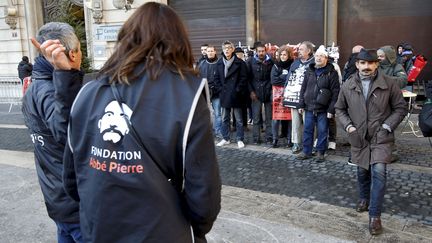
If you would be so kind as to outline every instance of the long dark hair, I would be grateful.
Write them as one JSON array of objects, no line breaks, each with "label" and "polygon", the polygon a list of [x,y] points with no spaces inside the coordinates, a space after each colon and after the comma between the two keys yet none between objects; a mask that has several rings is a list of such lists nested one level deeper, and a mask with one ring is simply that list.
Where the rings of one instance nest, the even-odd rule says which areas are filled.
[{"label": "long dark hair", "polygon": [[192,51],[187,32],[183,23],[180,18],[171,7],[163,4],[153,2],[149,2],[139,7],[124,24],[119,32],[116,46],[114,52],[100,71],[100,75],[106,76],[110,77],[110,83],[117,82],[124,84],[128,84],[137,79],[145,72],[147,72],[151,80],[156,80],[165,68],[180,74],[183,79],[185,73],[195,73],[193,66],[194,61]]}]

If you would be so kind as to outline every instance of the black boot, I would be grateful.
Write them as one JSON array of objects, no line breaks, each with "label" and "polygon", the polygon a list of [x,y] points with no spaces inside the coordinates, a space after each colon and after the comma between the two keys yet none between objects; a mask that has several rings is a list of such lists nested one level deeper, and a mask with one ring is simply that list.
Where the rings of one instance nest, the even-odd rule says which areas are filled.
[{"label": "black boot", "polygon": [[279,147],[278,144],[278,140],[277,139],[273,139],[272,143],[272,147],[274,148],[278,148]]}]

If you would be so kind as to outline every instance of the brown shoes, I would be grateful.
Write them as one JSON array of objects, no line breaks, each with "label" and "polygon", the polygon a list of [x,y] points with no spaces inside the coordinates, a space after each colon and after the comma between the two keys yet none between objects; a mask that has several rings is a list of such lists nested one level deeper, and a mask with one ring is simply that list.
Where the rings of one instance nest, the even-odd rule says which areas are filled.
[{"label": "brown shoes", "polygon": [[358,203],[356,209],[357,212],[365,212],[369,210],[368,207],[369,209],[369,204],[368,200],[361,199]]},{"label": "brown shoes", "polygon": [[383,230],[381,222],[380,217],[370,217],[369,222],[369,231],[371,235],[376,235],[381,234]]},{"label": "brown shoes", "polygon": [[308,155],[302,152],[296,156],[296,159],[300,160],[304,160],[312,158],[312,155]]}]

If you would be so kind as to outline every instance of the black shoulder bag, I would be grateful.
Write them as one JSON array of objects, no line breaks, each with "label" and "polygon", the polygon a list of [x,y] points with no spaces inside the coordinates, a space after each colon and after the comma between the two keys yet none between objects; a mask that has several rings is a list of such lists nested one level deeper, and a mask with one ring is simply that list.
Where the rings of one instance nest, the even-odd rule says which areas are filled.
[{"label": "black shoulder bag", "polygon": [[332,92],[328,89],[324,88],[320,88],[318,84],[319,79],[317,76],[317,82],[316,84],[318,88],[318,94],[316,98],[316,103],[317,103],[324,106],[328,106],[332,97]]}]

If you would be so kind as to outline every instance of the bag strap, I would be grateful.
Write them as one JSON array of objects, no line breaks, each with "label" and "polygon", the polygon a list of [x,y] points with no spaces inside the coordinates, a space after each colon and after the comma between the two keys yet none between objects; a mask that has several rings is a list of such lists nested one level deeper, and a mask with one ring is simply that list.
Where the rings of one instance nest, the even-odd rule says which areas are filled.
[{"label": "bag strap", "polygon": [[132,125],[129,118],[125,115],[126,113],[124,112],[122,104],[123,104],[122,100],[116,85],[113,83],[111,84],[111,89],[116,100],[119,105],[121,110],[124,115],[123,116],[129,129],[130,134],[137,145],[139,145],[142,150],[147,154],[159,170],[166,178],[169,183],[173,185],[176,190],[178,190],[177,189],[174,182],[161,167],[156,161],[152,155],[148,150],[145,145],[140,138],[134,127]]}]

